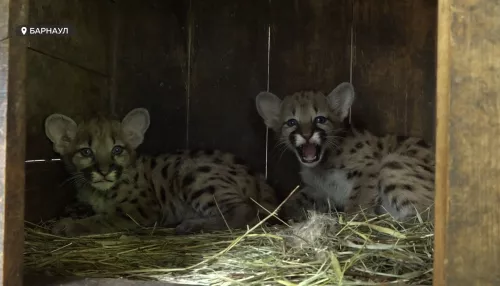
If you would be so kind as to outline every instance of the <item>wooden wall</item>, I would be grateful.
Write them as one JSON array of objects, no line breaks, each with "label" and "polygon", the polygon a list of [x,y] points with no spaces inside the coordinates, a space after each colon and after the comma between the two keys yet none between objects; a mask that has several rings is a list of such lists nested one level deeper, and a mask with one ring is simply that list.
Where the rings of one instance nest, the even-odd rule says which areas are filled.
[{"label": "wooden wall", "polygon": [[437,7],[437,0],[406,0],[402,1],[382,0],[376,2],[359,0],[354,0],[354,28],[353,83],[357,91],[357,99],[352,110],[352,116],[361,121],[371,130],[380,134],[391,133],[397,133],[407,135],[422,136],[430,142],[434,142],[435,127],[435,86]]},{"label": "wooden wall", "polygon": [[186,94],[185,90],[187,79],[187,51],[185,14],[187,7],[183,1],[167,1],[157,0],[145,2],[129,0],[118,1],[113,5],[116,19],[113,23],[115,33],[112,51],[114,59],[112,65],[113,72],[112,79],[113,83],[111,91],[114,113],[121,117],[135,107],[143,107],[149,110],[151,118],[151,124],[141,150],[153,153],[185,147],[186,129]]},{"label": "wooden wall", "polygon": [[[78,119],[94,112],[111,112],[108,88],[110,75],[109,66],[109,47],[111,2],[95,0],[82,0],[64,1],[56,4],[48,0],[30,0],[28,24],[50,24],[71,25],[75,33],[69,36],[30,36],[27,51],[26,112],[26,133],[27,139],[26,160],[36,160],[58,158],[52,150],[52,145],[45,135],[44,128],[44,121],[47,116],[56,112]],[[33,221],[50,218],[58,213],[73,195],[71,186],[63,183],[67,176],[60,162],[36,162],[26,163],[26,220]]]},{"label": "wooden wall", "polygon": [[[432,142],[434,131],[435,40],[436,1],[426,0],[371,1],[351,0],[314,2],[277,0],[256,2],[252,5],[231,1],[152,1],[146,6],[129,1],[112,2],[91,0],[54,4],[47,1],[0,0],[0,87],[10,87],[0,89],[0,129],[9,131],[0,135],[0,168],[1,228],[3,240],[1,281],[19,286],[22,251],[20,227],[22,221],[23,177],[19,164],[26,143],[26,159],[49,159],[54,157],[49,143],[43,134],[43,118],[53,112],[61,112],[77,118],[94,110],[114,112],[121,115],[136,105],[148,106],[154,113],[152,131],[144,148],[152,152],[165,148],[191,147],[224,147],[240,155],[262,170],[264,169],[265,131],[251,103],[256,92],[267,88],[281,95],[305,88],[330,90],[340,81],[351,79],[357,88],[358,99],[353,110],[353,120],[379,133],[394,132],[423,136]],[[439,10],[439,50],[437,199],[435,285],[498,285],[498,280],[498,179],[498,77],[498,12],[500,8],[497,1],[465,1],[441,0]],[[63,203],[66,192],[59,187],[64,177],[57,163],[26,163],[26,196],[27,218],[49,217]],[[78,32],[74,37],[24,40],[10,36],[9,27],[23,23],[62,22],[62,18],[74,25]],[[270,180],[285,189],[297,181],[296,171],[278,157],[270,159]],[[271,28],[270,60],[267,61],[266,22]],[[26,134],[27,141],[19,142]]]},{"label": "wooden wall", "polygon": [[[63,6],[48,6],[44,1],[33,3],[29,19],[48,22],[59,16],[77,27],[78,35],[67,39],[40,38],[32,42],[29,49],[28,122],[28,142],[27,159],[55,158],[43,131],[43,119],[52,112],[61,112],[77,117],[102,109],[123,117],[132,108],[143,106],[151,111],[152,123],[141,150],[150,153],[181,148],[217,148],[235,153],[261,172],[266,171],[266,150],[269,158],[267,163],[269,180],[284,196],[299,183],[298,164],[294,156],[275,147],[275,135],[271,133],[266,147],[266,129],[255,109],[254,99],[259,92],[268,89],[280,96],[302,89],[314,89],[329,93],[339,82],[352,80],[357,90],[358,98],[353,109],[353,120],[378,133],[393,132],[423,136],[432,141],[434,132],[435,32],[436,3],[429,0],[382,1],[376,5],[370,2],[353,0],[296,1],[278,0],[235,1],[231,0],[204,1],[200,0],[167,1],[155,0],[145,4],[130,0],[112,2],[91,0],[89,4],[74,0],[73,9]],[[27,206],[30,219],[49,218],[67,199],[72,193],[60,185],[65,175],[59,162],[27,164]],[[57,198],[48,200],[48,192]],[[51,77],[56,72],[62,77]]]},{"label": "wooden wall", "polygon": [[188,147],[193,148],[217,148],[235,153],[250,163],[253,167],[263,171],[265,166],[265,130],[255,110],[255,96],[267,87],[267,52],[269,13],[268,0],[238,1],[227,0],[213,1],[196,0],[191,2],[193,31],[192,38],[190,93],[188,95],[190,100],[188,134]]}]

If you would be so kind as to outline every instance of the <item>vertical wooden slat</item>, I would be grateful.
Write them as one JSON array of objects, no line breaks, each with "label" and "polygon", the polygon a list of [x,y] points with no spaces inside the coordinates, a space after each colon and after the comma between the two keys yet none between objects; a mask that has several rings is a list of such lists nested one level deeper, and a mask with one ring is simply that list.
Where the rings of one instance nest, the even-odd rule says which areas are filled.
[{"label": "vertical wooden slat", "polygon": [[24,167],[26,140],[26,124],[25,107],[26,53],[27,39],[13,35],[14,30],[19,24],[27,22],[28,8],[29,1],[25,0],[11,0],[8,7],[9,38],[0,42],[0,245],[1,249],[0,266],[0,285],[22,286],[24,238],[24,190],[25,178]]},{"label": "vertical wooden slat", "polygon": [[9,14],[9,5],[11,1],[9,0],[0,0],[0,41],[7,39],[9,32],[8,34]]},{"label": "vertical wooden slat", "polygon": [[438,165],[437,182],[436,255],[435,285],[499,285],[500,243],[500,142],[500,98],[498,93],[500,89],[500,22],[498,18],[500,11],[500,1],[485,1],[441,0],[439,21],[440,31],[438,73]]},{"label": "vertical wooden slat", "polygon": [[185,95],[187,67],[185,36],[185,15],[188,11],[182,7],[188,1],[173,1],[159,0],[143,2],[126,0],[128,1],[116,1],[114,9],[118,10],[117,48],[114,52],[116,60],[116,72],[113,76],[112,82],[115,86],[113,92],[114,111],[120,118],[134,108],[143,107],[149,110],[151,118],[151,125],[146,134],[144,143],[140,146],[140,150],[150,154],[172,150],[185,147],[186,115]]},{"label": "vertical wooden slat", "polygon": [[446,255],[446,242],[447,224],[446,219],[448,215],[449,193],[448,194],[449,186],[449,125],[450,83],[450,31],[451,25],[449,0],[439,0],[438,6],[437,55],[437,75],[436,98],[436,165],[435,186],[436,190],[435,199],[435,225],[434,270],[433,285],[446,285],[445,263]]},{"label": "vertical wooden slat", "polygon": [[[271,0],[272,28],[271,33],[270,68],[270,91],[281,97],[302,90],[316,90],[328,93],[338,84],[343,81],[350,81],[350,28],[352,9],[351,0],[305,1]],[[285,192],[291,191],[300,181],[298,173],[298,163],[295,155],[276,146],[275,136],[270,130],[269,155],[269,165],[268,174],[271,182]]]},{"label": "vertical wooden slat", "polygon": [[241,1],[223,0],[211,1],[193,0],[191,4],[194,18],[192,40],[191,66],[192,70],[191,79],[189,121],[189,145],[193,148],[215,148],[232,152],[243,158],[260,171],[264,171],[265,145],[265,128],[255,109],[255,96],[267,87],[268,0]]},{"label": "vertical wooden slat", "polygon": [[3,285],[21,285],[24,243],[24,232],[25,172],[24,167],[26,140],[25,91],[25,79],[26,63],[24,43],[13,39],[9,39],[9,63],[9,75],[7,96],[0,99],[0,124],[1,136],[0,161],[3,166],[0,165],[0,182],[3,182],[3,191],[4,197],[2,201],[4,217],[3,236]]},{"label": "vertical wooden slat", "polygon": [[368,1],[354,0],[355,50],[353,73],[353,83],[356,89],[357,98],[352,109],[353,122],[364,125],[371,131],[379,134],[392,133],[407,135],[421,136],[433,143],[434,138],[435,74],[436,8],[436,1],[430,0],[412,0],[396,1],[390,0]]}]

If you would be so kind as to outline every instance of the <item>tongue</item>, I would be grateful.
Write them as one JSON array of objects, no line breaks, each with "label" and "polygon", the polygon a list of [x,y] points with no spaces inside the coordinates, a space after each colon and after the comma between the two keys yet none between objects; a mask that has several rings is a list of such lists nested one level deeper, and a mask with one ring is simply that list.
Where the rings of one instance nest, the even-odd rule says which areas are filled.
[{"label": "tongue", "polygon": [[315,144],[304,144],[302,148],[303,157],[308,160],[313,160],[316,155],[316,148]]}]

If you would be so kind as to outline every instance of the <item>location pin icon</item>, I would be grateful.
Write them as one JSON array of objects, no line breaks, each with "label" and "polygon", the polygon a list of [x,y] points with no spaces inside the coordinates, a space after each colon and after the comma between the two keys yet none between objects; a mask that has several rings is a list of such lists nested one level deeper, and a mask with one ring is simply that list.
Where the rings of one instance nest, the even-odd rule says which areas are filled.
[{"label": "location pin icon", "polygon": [[25,35],[27,30],[27,28],[26,27],[22,27],[21,30],[22,34]]}]

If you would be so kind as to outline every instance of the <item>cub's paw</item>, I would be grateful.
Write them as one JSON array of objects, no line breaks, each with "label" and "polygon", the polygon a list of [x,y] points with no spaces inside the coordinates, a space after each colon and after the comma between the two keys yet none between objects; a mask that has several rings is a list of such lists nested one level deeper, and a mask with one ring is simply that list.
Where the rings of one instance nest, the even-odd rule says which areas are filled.
[{"label": "cub's paw", "polygon": [[95,215],[95,213],[90,205],[84,203],[78,202],[74,203],[70,205],[65,207],[62,217],[70,217],[74,219],[79,219],[89,217]]},{"label": "cub's paw", "polygon": [[71,218],[65,218],[60,220],[53,226],[51,230],[52,234],[62,236],[73,237],[83,235],[90,234],[90,229],[84,225],[78,222],[78,221]]},{"label": "cub's paw", "polygon": [[197,220],[184,220],[183,222],[178,225],[175,229],[176,234],[183,235],[197,233],[201,232],[203,225],[204,224]]}]

